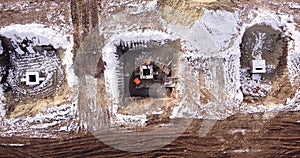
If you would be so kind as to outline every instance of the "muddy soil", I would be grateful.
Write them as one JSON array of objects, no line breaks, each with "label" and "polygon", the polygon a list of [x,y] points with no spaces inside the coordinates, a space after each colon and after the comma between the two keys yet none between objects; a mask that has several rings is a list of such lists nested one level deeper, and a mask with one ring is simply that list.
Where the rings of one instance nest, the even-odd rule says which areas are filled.
[{"label": "muddy soil", "polygon": [[[277,68],[279,65],[280,60],[285,60],[283,59],[287,57],[287,53],[285,52],[284,51],[287,45],[287,41],[286,43],[282,37],[281,39],[281,31],[276,30],[271,27],[272,26],[258,24],[251,27],[247,29],[243,36],[241,47],[241,68],[250,68],[250,61],[255,59],[258,57],[257,56],[261,55],[261,58],[266,60],[266,65],[273,65]],[[268,78],[270,79],[275,77],[273,76],[272,76]]]},{"label": "muddy soil", "polygon": [[267,73],[263,74],[260,74],[261,78],[260,84],[267,85],[271,88],[271,90],[261,89],[258,87],[253,87],[254,91],[263,91],[265,96],[259,96],[261,97],[245,94],[244,102],[250,105],[256,106],[257,105],[265,105],[271,107],[281,104],[284,105],[286,102],[287,98],[292,98],[295,94],[295,88],[291,86],[289,78],[289,72],[287,66],[287,42],[285,38],[282,38],[282,30],[276,30],[269,26],[265,25],[255,25],[247,29],[243,37],[243,41],[241,45],[241,69],[247,69],[247,73],[241,74],[249,76],[248,80],[252,80],[251,68],[250,63],[253,60],[262,58],[266,61],[266,65]]},{"label": "muddy soil", "polygon": [[[255,114],[239,115],[233,116],[223,121],[218,121],[206,137],[198,138],[198,131],[203,120],[194,120],[190,128],[175,141],[168,145],[158,150],[144,153],[130,153],[117,150],[105,145],[94,136],[88,133],[65,133],[63,138],[49,139],[13,137],[7,138],[0,138],[0,157],[296,157],[300,155],[300,139],[299,112],[286,112],[277,114]],[[86,1],[71,1],[71,8],[72,20],[74,28],[74,36],[75,48],[78,48],[90,30],[99,23],[97,6],[100,1],[94,0]],[[171,1],[160,1],[162,9],[171,7],[171,10],[182,10],[179,14],[169,17],[170,22],[180,23],[188,26],[195,22],[201,13],[197,7],[191,7],[188,2],[183,4],[183,0],[178,0],[178,3],[167,3]],[[219,9],[232,10],[232,6],[239,7],[242,9],[255,7],[255,5],[267,5],[275,10],[297,15],[299,11],[289,9],[287,5],[269,5],[270,0],[262,0],[248,1],[246,0],[238,1],[234,4],[229,0],[217,2],[217,5],[208,7],[212,9]],[[0,19],[8,19],[13,16],[12,20],[3,20],[1,26],[5,26],[10,24],[14,21],[21,23],[37,22],[41,19],[46,19],[46,10],[41,9],[38,13],[30,11],[26,13],[26,17],[17,17],[20,10],[15,10],[1,11]],[[87,66],[82,69],[85,73],[95,77],[99,80],[98,87],[99,94],[105,94],[103,75],[104,63],[99,56],[95,57],[91,51],[89,55],[76,54],[77,56],[82,55],[84,60],[78,61],[80,66],[84,66],[86,62],[94,62],[102,67],[95,70]],[[281,83],[287,83],[286,69],[286,61],[282,61],[282,67],[279,72],[283,76],[278,80],[274,80],[273,84],[277,86]],[[275,98],[282,98],[277,102],[282,102],[284,97],[277,96],[277,94],[285,96],[285,91],[289,95],[291,87],[283,85],[280,93],[272,95]],[[210,101],[213,97],[207,89],[200,92],[204,94],[202,100]],[[61,3],[56,8],[63,8],[64,12],[57,12],[66,15],[68,11],[66,3]],[[195,19],[189,21],[185,21],[186,14],[190,17],[195,17]],[[95,48],[100,51],[103,46],[101,42],[97,40],[100,44]],[[84,106],[89,97],[81,100]],[[88,91],[88,87],[86,91],[81,91],[79,95],[84,95]],[[180,15],[182,21],[177,21],[176,15]],[[91,40],[89,46],[93,46],[95,41]],[[282,0],[275,0],[274,2],[282,3]],[[51,24],[52,20],[45,20],[46,22]],[[98,105],[107,105],[104,101]],[[159,119],[153,116],[153,122]],[[169,135],[163,135],[161,141]],[[300,21],[300,18],[296,17],[296,20]],[[107,139],[112,138],[108,134]],[[200,7],[200,2],[196,4]],[[245,14],[249,13],[246,10]],[[168,122],[169,120],[163,120]]]},{"label": "muddy soil", "polygon": [[170,95],[169,96],[167,90],[159,83],[155,83],[148,82],[151,84],[149,89],[145,88],[140,89],[136,89],[133,80],[135,75],[134,71],[138,66],[142,64],[148,60],[166,65],[170,68],[172,77],[177,77],[178,64],[180,53],[180,49],[179,45],[180,41],[169,41],[164,44],[160,44],[157,42],[150,41],[146,48],[138,45],[124,52],[119,56],[120,64],[120,72],[124,72],[117,76],[122,80],[119,84],[120,96],[123,97],[121,105],[119,107],[119,113],[123,114],[140,115],[147,113],[150,113],[154,111],[161,111],[162,109],[168,111],[179,102],[179,98],[173,97],[178,95],[174,87],[169,91]]},{"label": "muddy soil", "polygon": [[[194,120],[189,128],[178,138],[170,144],[157,150],[141,153],[134,153],[121,151],[105,145],[91,134],[77,133],[79,134],[66,134],[64,138],[50,139],[34,139],[17,137],[7,138],[0,138],[0,157],[89,157],[176,157],[250,157],[298,157],[300,153],[300,139],[299,134],[300,130],[299,121],[300,116],[299,112],[285,112],[277,114],[254,114],[244,115],[240,114],[229,118],[223,121],[218,121],[209,133],[203,138],[198,137],[198,132],[203,120]],[[161,135],[161,140],[165,137],[169,134]],[[108,134],[106,139],[113,139]],[[156,141],[158,145],[160,141]]]}]

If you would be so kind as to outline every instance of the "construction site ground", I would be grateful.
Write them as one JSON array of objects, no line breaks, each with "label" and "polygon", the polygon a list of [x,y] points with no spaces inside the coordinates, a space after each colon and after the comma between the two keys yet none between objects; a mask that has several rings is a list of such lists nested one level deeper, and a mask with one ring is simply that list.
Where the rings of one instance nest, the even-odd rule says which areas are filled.
[{"label": "construction site ground", "polygon": [[[266,61],[267,73],[263,74],[259,74],[261,78],[260,84],[267,85],[268,88],[264,89],[260,89],[260,87],[253,86],[251,91],[255,93],[260,91],[265,95],[261,96],[253,96],[245,94],[244,100],[247,105],[255,106],[260,105],[265,105],[269,107],[275,107],[280,104],[284,105],[288,98],[292,98],[295,94],[297,87],[292,87],[290,81],[289,75],[289,71],[287,65],[288,51],[286,38],[282,38],[283,31],[277,31],[273,29],[269,26],[261,25],[257,25],[250,28],[245,33],[243,37],[243,42],[241,45],[241,68],[244,69],[242,75],[247,75],[242,77],[243,78],[247,76],[247,80],[254,80],[252,77],[250,62],[255,59],[255,57],[259,56]],[[262,42],[261,48],[255,49],[259,42]],[[264,37],[257,37],[260,35],[264,35]]]},{"label": "construction site ground", "polygon": [[[111,110],[112,105],[110,95],[106,93],[106,82],[104,76],[104,72],[106,68],[106,61],[102,60],[101,51],[105,44],[102,40],[108,37],[96,37],[100,20],[100,26],[113,32],[105,34],[109,37],[118,26],[120,30],[125,28],[132,32],[135,28],[127,28],[126,23],[136,18],[142,19],[138,25],[144,26],[144,29],[155,28],[160,22],[157,17],[158,13],[168,23],[173,23],[185,26],[191,26],[203,16],[203,8],[218,10],[234,11],[236,9],[243,10],[241,14],[243,23],[249,23],[248,14],[250,10],[255,10],[261,7],[268,8],[273,11],[293,15],[298,31],[300,24],[299,9],[292,9],[287,3],[291,1],[276,0],[271,2],[267,0],[227,0],[223,1],[211,0],[158,0],[159,8],[159,13],[147,12],[143,14],[128,15],[122,14],[122,7],[118,8],[107,5],[114,0],[99,1],[95,0],[81,1],[48,1],[42,4],[29,0],[15,0],[11,1],[0,1],[1,6],[0,17],[0,26],[4,27],[16,23],[22,24],[33,23],[41,23],[49,26],[54,25],[54,29],[74,34],[74,61],[81,68],[75,70],[77,74],[83,74],[79,78],[79,85],[82,89],[77,93],[81,97],[79,101],[81,111],[85,117],[93,118],[92,108],[87,103],[93,103],[107,111]],[[300,154],[299,117],[299,112],[277,112],[279,113],[236,114],[223,120],[217,121],[205,137],[199,137],[199,130],[206,120],[179,118],[179,120],[192,122],[189,127],[180,137],[170,144],[160,149],[143,153],[132,153],[119,150],[106,145],[98,139],[91,133],[81,130],[74,132],[61,132],[57,138],[29,138],[28,130],[25,136],[0,137],[0,157],[106,157],[220,157],[258,157],[271,156],[296,157]],[[270,107],[275,107],[286,103],[287,99],[294,97],[298,87],[291,84],[287,62],[287,48],[285,39],[279,38],[281,33],[263,25],[255,27],[251,32],[265,32],[272,49],[267,51],[263,49],[262,56],[267,60],[267,64],[276,68],[263,75],[261,84],[267,85],[270,89],[265,97],[257,97],[244,94],[243,105],[255,107],[259,105],[264,105]],[[142,129],[154,128],[153,124],[157,125],[166,124],[170,122],[176,123],[177,119],[169,119],[173,109],[183,99],[174,94],[174,98],[162,98],[156,99],[150,98],[132,99],[123,107],[119,105],[118,114],[129,115],[138,115],[145,114],[148,120],[147,125]],[[198,69],[199,85],[193,87],[194,83],[187,81],[187,85],[194,88],[190,93],[194,92],[199,96],[200,104],[217,103],[225,101],[228,95],[225,91],[224,73],[218,73],[214,76],[215,86],[209,87],[205,84],[207,80],[206,67],[201,65]],[[34,116],[52,106],[59,106],[67,101],[67,97],[71,93],[65,82],[61,96],[56,97],[18,106],[11,112],[10,117],[21,117]],[[251,52],[252,46],[241,48],[241,68],[247,70],[243,77],[251,80],[250,68]],[[201,59],[190,61],[189,64],[217,65],[210,72],[223,72],[224,68],[220,65],[225,61],[217,58]],[[8,8],[4,6],[13,6],[15,2],[24,2],[25,7]],[[60,125],[45,129],[50,133],[56,133]],[[157,141],[158,146],[169,135],[161,135],[161,140]],[[250,34],[245,34],[245,38],[256,38]],[[169,46],[178,49],[178,45],[174,44]],[[94,100],[90,96],[96,95],[98,99]],[[98,5],[104,8],[99,11]],[[56,14],[50,17],[47,13]],[[108,135],[106,139],[114,139]],[[81,50],[87,50],[84,55]],[[85,62],[94,66],[89,67]],[[68,25],[73,29],[66,29]],[[96,121],[109,121],[100,119]],[[91,32],[96,33],[91,37]],[[250,54],[242,54],[246,51]],[[253,92],[260,89],[252,89]],[[191,101],[192,97],[186,99]]]},{"label": "construction site ground", "polygon": [[[135,153],[118,150],[106,145],[97,139],[93,134],[87,133],[80,133],[66,134],[64,137],[51,139],[14,137],[7,138],[0,137],[1,142],[0,147],[1,157],[66,157],[64,156],[73,157],[118,157],[187,157],[263,157],[267,156],[274,157],[297,157],[300,151],[299,148],[299,112],[278,113],[275,117],[270,118],[266,115],[258,114],[246,114],[248,115],[239,114],[222,121],[218,121],[208,134],[204,137],[198,137],[198,131],[204,120],[194,120],[188,129],[178,138],[170,144],[162,148],[157,150],[139,153]],[[170,134],[165,134],[160,137],[162,141],[157,141],[156,146],[163,142],[164,138],[168,138]],[[107,139],[113,139],[113,136],[107,135]],[[117,143],[123,143],[118,141],[114,140]]]}]

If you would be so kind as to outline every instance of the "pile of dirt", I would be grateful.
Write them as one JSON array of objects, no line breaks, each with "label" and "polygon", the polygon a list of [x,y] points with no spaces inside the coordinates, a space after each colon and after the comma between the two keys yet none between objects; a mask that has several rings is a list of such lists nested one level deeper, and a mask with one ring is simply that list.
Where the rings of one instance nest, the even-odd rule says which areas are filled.
[{"label": "pile of dirt", "polygon": [[159,10],[162,17],[167,23],[178,24],[185,26],[191,26],[202,17],[204,12],[204,8],[216,10],[222,10],[233,11],[236,6],[235,4],[228,0],[216,1],[218,0],[186,0],[188,1],[182,0],[162,0],[158,2],[159,4]]}]

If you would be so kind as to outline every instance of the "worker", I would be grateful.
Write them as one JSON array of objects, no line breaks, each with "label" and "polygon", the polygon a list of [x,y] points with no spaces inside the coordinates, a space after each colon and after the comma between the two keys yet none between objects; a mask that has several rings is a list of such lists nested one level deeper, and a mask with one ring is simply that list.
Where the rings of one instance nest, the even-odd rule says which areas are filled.
[{"label": "worker", "polygon": [[134,82],[136,85],[140,85],[141,84],[141,80],[139,78],[135,78],[134,81]]},{"label": "worker", "polygon": [[147,61],[146,64],[147,66],[151,65],[151,61]]}]

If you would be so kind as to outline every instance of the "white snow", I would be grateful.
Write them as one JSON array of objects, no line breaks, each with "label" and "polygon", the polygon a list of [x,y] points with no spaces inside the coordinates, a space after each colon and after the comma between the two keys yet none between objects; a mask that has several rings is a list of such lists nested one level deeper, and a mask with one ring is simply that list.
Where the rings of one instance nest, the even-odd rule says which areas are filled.
[{"label": "white snow", "polygon": [[[201,100],[195,98],[198,97],[193,97],[195,102],[190,106],[182,105],[174,108],[172,115],[172,117],[191,117],[211,119],[223,119],[235,113],[234,109],[240,105],[243,97],[240,90],[239,73],[239,47],[240,41],[237,37],[239,32],[239,24],[241,20],[238,12],[217,11],[209,10],[205,10],[203,17],[190,28],[168,25],[169,29],[180,37],[186,41],[184,43],[181,48],[186,51],[185,57],[189,57],[192,60],[202,58],[208,59],[208,61],[201,63],[196,63],[190,68],[186,68],[185,70],[195,70],[193,76],[199,76],[199,69],[196,67],[201,67],[200,64],[205,68],[205,86],[211,89],[215,89],[219,86],[225,86],[223,87],[219,87],[220,90],[215,92],[216,98],[221,95],[221,91],[225,90],[228,97],[224,104],[214,103],[209,103],[205,105],[201,104]],[[218,83],[216,84],[215,80],[223,80],[219,77],[224,77],[225,83]],[[198,77],[195,77],[195,81],[189,81],[195,83],[195,85],[199,85]],[[224,76],[219,76],[219,74],[224,74]],[[218,72],[220,71],[225,71],[222,73]]]},{"label": "white snow", "polygon": [[192,111],[191,110],[189,107],[190,106],[185,106],[187,103],[187,97],[183,98],[181,102],[178,106],[174,107],[171,115],[169,118],[171,119],[178,118],[182,118],[187,116],[184,114],[188,114],[186,113],[190,114],[195,115],[196,113]]},{"label": "white snow", "polygon": [[292,15],[288,15],[282,14],[284,15],[280,15],[280,20],[281,24],[280,25],[284,27],[285,35],[285,36],[290,37],[292,38],[292,42],[289,43],[290,48],[295,50],[292,50],[292,52],[289,52],[289,55],[298,54],[300,53],[300,45],[294,43],[299,43],[300,41],[300,33],[297,29],[296,31],[296,25],[294,21],[294,17]]},{"label": "white snow", "polygon": [[[296,30],[294,19],[293,15],[279,14],[266,10],[259,9],[258,11],[254,11],[257,15],[250,24],[245,24],[242,29],[240,38],[241,40],[242,36],[247,28],[252,26],[256,24],[266,24],[279,31],[281,27],[285,33],[286,38],[293,38],[288,44],[289,48],[288,49],[288,65],[290,76],[291,82],[294,83],[294,78],[300,75],[299,60],[300,46],[295,43],[300,43],[300,32]],[[296,110],[300,107],[298,102],[300,98],[298,92],[293,99],[287,98],[286,106],[280,105],[276,107],[269,107],[262,105],[255,107],[242,105],[241,110],[250,113],[277,112],[287,110]],[[260,90],[256,92],[249,91],[249,94],[256,96],[265,96],[266,92],[270,91],[271,87],[267,85],[262,84],[258,83],[261,81],[251,81],[248,83],[243,83],[242,85],[244,90],[253,89],[253,87],[256,87]],[[247,76],[241,74],[243,77],[241,81],[245,82]],[[258,41],[262,41],[264,37],[262,34],[261,37],[257,37]],[[260,48],[262,43],[258,42],[258,44],[255,48]],[[275,69],[271,65],[268,69]],[[248,92],[243,91],[247,94]],[[242,71],[248,71],[244,70]]]},{"label": "white snow", "polygon": [[12,39],[12,41],[20,41],[18,40],[27,38],[31,40],[32,39],[35,45],[53,45],[55,49],[59,48],[63,48],[65,49],[67,48],[69,44],[66,40],[64,36],[65,35],[60,34],[44,25],[40,24],[28,24],[24,25],[16,24],[15,25],[11,25],[0,29],[0,34],[7,37]]},{"label": "white snow", "polygon": [[280,30],[280,25],[281,27],[278,15],[274,12],[269,10],[263,9],[257,9],[259,10],[253,12],[256,14],[257,14],[257,15],[248,26],[249,27],[250,27],[257,24],[265,24],[270,26],[276,30]]},{"label": "white snow", "polygon": [[0,56],[3,52],[2,41],[0,39]]},{"label": "white snow", "polygon": [[69,87],[74,88],[79,84],[79,80],[77,76],[75,75],[73,61],[74,54],[73,53],[73,36],[66,36],[70,38],[70,42],[68,44],[66,48],[64,59],[62,59],[62,64],[66,66],[67,74],[68,77],[67,80]]},{"label": "white snow", "polygon": [[234,130],[229,130],[231,131],[228,133],[233,134],[242,133],[240,134],[245,135],[248,130],[246,129],[236,129]]},{"label": "white snow", "polygon": [[148,120],[146,115],[135,115],[133,116],[118,114],[117,113],[115,114],[116,118],[115,123],[118,125],[135,126],[142,126],[146,125],[146,121]]},{"label": "white snow", "polygon": [[21,147],[26,145],[24,144],[7,144],[1,143],[0,146],[13,147]]},{"label": "white snow", "polygon": [[160,111],[153,111],[152,114],[156,115],[160,115],[164,113],[164,111],[162,110]]},{"label": "white snow", "polygon": [[[75,106],[66,104],[64,105],[58,106],[50,108],[43,112],[36,115],[36,116],[32,117],[26,116],[28,117],[23,117],[12,119],[6,119],[3,126],[1,128],[3,131],[0,135],[1,136],[22,135],[27,134],[31,137],[37,137],[42,136],[46,138],[51,137],[55,137],[57,133],[48,133],[43,130],[47,130],[50,128],[55,126],[59,126],[64,123],[65,125],[66,123],[69,128],[66,129],[65,126],[59,127],[65,131],[67,130],[68,132],[72,131],[76,131],[78,127],[73,125],[79,120],[76,119],[77,111],[77,106]],[[36,133],[31,133],[32,130],[36,131],[34,132]]]},{"label": "white snow", "polygon": [[288,4],[289,8],[291,9],[300,10],[300,4],[299,4],[292,2],[284,2],[284,4]]},{"label": "white snow", "polygon": [[[71,100],[72,104],[67,104],[56,107],[52,107],[41,113],[40,113],[33,117],[23,117],[19,118],[11,119],[4,118],[5,113],[4,106],[2,102],[3,98],[2,88],[0,86],[0,113],[4,120],[3,121],[1,127],[2,131],[1,136],[6,136],[30,132],[33,128],[35,131],[35,133],[30,135],[32,137],[36,137],[40,136],[45,137],[55,137],[55,133],[49,134],[42,131],[46,130],[51,127],[55,126],[59,126],[66,123],[69,128],[66,129],[61,126],[62,130],[67,130],[69,131],[76,130],[77,126],[75,122],[78,121],[76,118],[78,108],[77,103],[76,94],[72,94],[75,96],[69,96]],[[64,58],[62,59],[62,63],[66,68],[66,76],[69,87],[73,90],[78,83],[78,81],[73,68],[73,36],[69,34],[58,32],[44,25],[40,24],[28,24],[24,25],[11,25],[0,29],[0,34],[9,38],[14,42],[16,42],[28,38],[29,40],[33,40],[33,45],[51,45],[55,48],[61,48],[65,50]]]},{"label": "white snow", "polygon": [[[270,85],[262,84],[260,78],[256,80],[252,79],[252,76],[247,73],[248,69],[241,69],[241,77],[242,89],[244,94],[253,96],[258,97],[265,97],[269,91],[270,91],[272,87]],[[248,75],[250,76],[247,76]]]},{"label": "white snow", "polygon": [[[66,72],[68,77],[67,80],[69,87],[73,87],[78,84],[78,79],[74,73],[73,66],[73,52],[72,54],[73,46],[73,36],[68,34],[63,34],[56,31],[44,25],[40,24],[30,24],[22,25],[16,24],[18,25],[11,25],[0,29],[0,34],[9,38],[13,41],[19,41],[27,38],[31,40],[33,40],[33,44],[36,45],[52,45],[55,49],[61,48],[66,50],[65,53],[65,58],[61,60],[63,61],[63,65],[66,65]],[[24,51],[18,50],[19,48],[16,51],[22,54],[23,52]]]},{"label": "white snow", "polygon": [[133,3],[127,4],[125,9],[130,13],[128,14],[140,14],[146,11],[151,11],[155,9],[156,9],[157,5],[157,0],[152,0],[154,1],[144,1],[137,3]]},{"label": "white snow", "polygon": [[120,124],[131,124],[134,122],[138,125],[143,125],[146,123],[147,119],[145,115],[139,116],[141,115],[135,116],[129,116],[117,114],[118,105],[120,101],[120,98],[117,84],[118,80],[115,76],[117,76],[118,70],[117,72],[118,62],[117,57],[115,53],[116,51],[116,45],[120,44],[121,41],[128,45],[132,42],[141,42],[145,41],[146,42],[151,40],[156,41],[162,42],[167,39],[173,40],[177,39],[176,37],[166,33],[155,30],[137,30],[137,31],[118,33],[114,35],[106,42],[108,44],[102,49],[103,55],[103,59],[106,63],[106,68],[104,72],[105,79],[106,85],[106,91],[110,94],[113,101],[112,113],[114,114],[115,120],[111,123]]},{"label": "white snow", "polygon": [[259,149],[251,149],[245,148],[247,149],[238,149],[226,151],[223,153],[237,153],[241,154],[246,153],[252,153],[261,152],[261,150]]},{"label": "white snow", "polygon": [[253,57],[258,60],[263,58],[261,56],[262,51],[261,53],[260,49],[261,51],[264,43],[265,38],[266,40],[266,34],[264,33],[260,33],[259,31],[258,36],[256,36],[256,42],[257,42],[253,49],[252,54]]},{"label": "white snow", "polygon": [[47,129],[54,126],[58,124],[58,122],[56,121],[55,121],[48,123],[44,123],[36,125],[29,127],[32,129]]},{"label": "white snow", "polygon": [[238,150],[233,150],[234,153],[246,153],[250,151],[249,149],[236,149]]},{"label": "white snow", "polygon": [[178,25],[168,24],[164,24],[166,25],[165,27],[172,32],[181,39],[182,39],[182,49],[189,53],[185,55],[191,56],[194,60],[194,58],[198,58],[200,56],[205,56],[203,55],[211,56],[215,55],[216,52],[218,52],[218,49],[210,34],[208,30],[206,30],[204,26],[198,20],[191,28],[185,27]]},{"label": "white snow", "polygon": [[288,66],[290,78],[290,82],[293,84],[297,84],[295,80],[295,78],[299,76],[300,72],[300,66],[299,68],[300,59],[299,54],[300,56],[300,45],[297,43],[300,43],[300,33],[296,28],[294,20],[294,17],[291,15],[281,15],[281,20],[282,26],[285,26],[285,36],[290,37],[291,39],[291,40],[288,44]]},{"label": "white snow", "polygon": [[[112,112],[115,116],[115,123],[123,125],[145,125],[147,120],[146,115],[129,116],[125,115],[117,114],[117,110],[120,97],[118,90],[116,74],[118,73],[116,69],[118,64],[117,58],[115,54],[116,50],[115,46],[122,41],[127,45],[134,40],[136,42],[153,40],[162,42],[167,39],[181,39],[183,43],[182,47],[186,52],[185,57],[191,57],[194,59],[201,57],[216,57],[224,59],[227,62],[223,63],[225,83],[224,89],[228,94],[228,98],[222,107],[215,107],[216,104],[210,103],[206,106],[200,107],[207,109],[218,110],[218,119],[226,117],[235,113],[234,109],[239,106],[243,98],[240,88],[240,65],[239,60],[240,54],[239,45],[246,28],[250,27],[256,24],[267,24],[280,31],[281,25],[286,27],[286,35],[289,35],[294,41],[289,43],[289,62],[297,58],[300,52],[300,36],[300,32],[296,31],[292,16],[278,15],[274,12],[260,9],[258,11],[254,11],[257,16],[255,18],[251,12],[248,18],[253,19],[251,23],[240,26],[240,18],[238,12],[233,12],[205,10],[203,17],[190,28],[170,24],[166,24],[165,27],[169,32],[167,33],[155,30],[140,30],[129,32],[117,32],[105,41],[106,45],[102,50],[103,54],[103,59],[106,63],[105,78],[107,91],[113,100],[113,108]],[[28,24],[26,25],[13,25],[0,29],[0,33],[10,38],[15,41],[26,38],[33,39],[35,44],[44,45],[52,45],[56,48],[61,48],[66,49],[65,56],[62,63],[66,66],[67,74],[67,79],[69,86],[74,88],[79,83],[73,69],[73,55],[72,51],[73,43],[73,36],[60,33],[50,28],[40,24]],[[67,122],[71,122],[76,115],[77,110],[77,106],[69,105],[63,105],[63,106],[51,108],[44,112],[32,117],[5,120],[6,126],[2,129],[7,131],[0,134],[3,135],[9,135],[23,131],[26,132],[31,129],[37,130],[34,135],[40,135],[39,130],[49,128]],[[300,106],[298,102],[300,94],[299,91],[295,97],[287,101],[288,106],[280,106],[276,108],[270,108],[263,106],[252,107],[242,106],[241,110],[249,113],[266,112],[273,112],[290,109],[300,110]],[[189,106],[185,106],[187,103],[185,97],[180,105],[174,108],[171,118],[188,116],[202,118],[196,111],[198,107],[194,109]],[[149,2],[144,2],[139,5],[127,5],[128,10],[132,9],[131,14],[140,14],[141,12],[155,10],[157,7],[157,0]],[[290,74],[294,77],[299,75],[299,68],[294,64],[289,63]],[[5,98],[3,96],[2,89],[0,86],[0,113],[3,118],[5,114],[4,105],[2,102]],[[121,5],[123,5],[127,2],[118,1],[108,5],[116,8]],[[72,123],[70,125],[58,128],[63,131],[67,131],[72,130]],[[239,129],[231,132],[245,134],[245,129]],[[196,99],[196,94],[193,99],[195,99],[195,106],[201,106],[199,99]],[[249,152],[249,149],[233,150],[238,153],[245,152]],[[208,111],[209,116],[216,116],[215,111]],[[263,41],[264,35],[257,37],[259,41]],[[62,21],[64,22],[65,16],[57,16]],[[300,7],[291,3],[291,8],[298,8]],[[258,43],[257,50],[262,47],[262,43]],[[247,86],[252,87],[256,85],[250,82]],[[161,110],[152,114],[162,114]],[[47,18],[51,19],[52,15],[47,15]],[[199,79],[191,82],[199,83]],[[197,71],[193,75],[198,76]],[[70,41],[66,40],[68,36]],[[22,53],[21,49],[17,51]],[[205,83],[211,85],[214,83]],[[292,23],[287,22],[292,20]],[[27,7],[25,5],[20,7]],[[208,75],[213,76],[213,74]]]},{"label": "white snow", "polygon": [[6,113],[5,107],[3,106],[5,106],[4,101],[5,103],[5,99],[3,91],[2,85],[0,85],[0,121],[3,120]]},{"label": "white snow", "polygon": [[[252,11],[255,13],[250,13],[251,23],[242,25],[240,28],[238,27],[240,21],[238,13],[229,13],[222,11],[213,12],[207,9],[202,19],[193,26],[189,30],[193,30],[194,26],[197,26],[198,32],[194,31],[192,32],[193,36],[189,36],[188,31],[184,31],[183,27],[180,31],[178,26],[169,26],[171,30],[175,30],[174,32],[179,33],[178,37],[182,37],[185,39],[192,39],[193,41],[189,41],[187,42],[192,43],[192,48],[186,45],[182,48],[188,52],[185,56],[191,56],[192,58],[205,57],[204,53],[200,50],[195,51],[194,48],[201,49],[204,45],[199,45],[199,39],[204,39],[208,41],[214,41],[215,44],[205,45],[211,47],[215,46],[222,51],[218,53],[215,53],[214,49],[207,50],[207,48],[204,48],[210,55],[215,56],[224,57],[226,61],[224,65],[225,77],[225,86],[229,96],[229,98],[226,103],[225,109],[228,113],[228,115],[231,115],[238,111],[233,111],[233,109],[241,109],[241,111],[252,113],[261,112],[276,112],[284,110],[295,110],[300,109],[297,100],[299,99],[298,94],[293,98],[288,100],[287,106],[279,105],[275,108],[271,108],[264,106],[250,107],[242,105],[243,95],[239,89],[241,85],[240,78],[244,74],[240,74],[240,49],[239,45],[242,41],[242,38],[246,29],[257,24],[265,24],[270,26],[276,30],[281,30],[281,26],[285,29],[287,37],[291,37],[294,41],[290,41],[289,59],[288,63],[290,70],[290,77],[298,77],[300,73],[300,68],[297,63],[299,62],[300,45],[294,43],[300,43],[300,32],[295,30],[295,24],[292,16],[282,14],[282,15],[266,10],[259,9],[258,11]],[[241,86],[247,86],[242,89],[252,88],[255,86],[261,89],[257,92],[249,91],[249,94],[260,96],[265,96],[266,92],[270,91],[270,86],[262,84],[258,81],[254,81],[246,84],[245,83]],[[179,116],[183,117],[189,115],[190,117],[193,112],[189,107],[181,107],[179,106],[174,108],[172,117]],[[266,35],[262,34],[260,36],[256,37],[258,42],[255,48],[258,50],[262,47],[262,42]],[[203,38],[197,38],[195,41],[192,37],[198,37],[196,33],[202,33]],[[271,64],[267,69],[270,70],[274,68]],[[241,78],[243,83],[245,80],[245,76]],[[207,31],[200,30],[201,27],[206,29]],[[294,64],[290,63],[293,59]],[[234,108],[230,109],[234,104]],[[256,57],[260,59],[260,56]]]},{"label": "white snow", "polygon": [[211,36],[213,41],[218,49],[220,51],[224,50],[230,47],[231,42],[231,38],[238,34],[238,26],[240,22],[240,19],[238,13],[233,13],[225,11],[205,10],[204,13],[203,17],[201,18],[200,22],[207,30]]},{"label": "white snow", "polygon": [[51,13],[47,13],[47,15],[46,16],[48,20],[51,20],[52,16],[52,14]]},{"label": "white snow", "polygon": [[243,112],[252,113],[264,113],[268,112],[275,113],[282,111],[296,111],[300,110],[300,104],[295,100],[299,100],[299,94],[298,94],[292,99],[290,99],[286,105],[281,105],[283,104],[276,106],[278,107],[268,107],[263,105],[255,106],[250,106],[244,105],[241,107],[241,111]]}]

